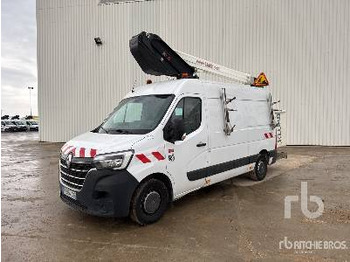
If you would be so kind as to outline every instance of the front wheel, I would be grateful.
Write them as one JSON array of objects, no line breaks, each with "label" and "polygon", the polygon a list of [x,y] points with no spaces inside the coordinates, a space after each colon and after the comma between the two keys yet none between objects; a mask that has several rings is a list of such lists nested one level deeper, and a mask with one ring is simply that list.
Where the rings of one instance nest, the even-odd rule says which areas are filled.
[{"label": "front wheel", "polygon": [[250,175],[251,179],[256,180],[254,181],[259,181],[263,180],[266,176],[267,170],[267,159],[266,155],[259,155],[258,159],[257,160],[253,171]]},{"label": "front wheel", "polygon": [[131,204],[130,216],[132,220],[136,222],[141,225],[151,224],[159,220],[167,209],[169,202],[169,193],[167,188],[165,184],[161,181],[157,179],[149,179],[141,184],[136,190],[133,197]]}]

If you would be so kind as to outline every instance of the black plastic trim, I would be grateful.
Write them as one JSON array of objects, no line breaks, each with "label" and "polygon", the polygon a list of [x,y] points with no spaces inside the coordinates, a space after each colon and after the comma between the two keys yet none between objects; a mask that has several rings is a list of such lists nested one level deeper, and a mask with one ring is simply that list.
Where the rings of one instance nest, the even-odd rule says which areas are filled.
[{"label": "black plastic trim", "polygon": [[269,157],[272,157],[272,161],[271,164],[273,164],[277,161],[277,157],[278,155],[277,150],[271,150],[273,151],[269,151]]},{"label": "black plastic trim", "polygon": [[[207,167],[191,171],[187,173],[187,176],[190,181],[193,181],[218,174],[227,171],[241,167],[256,162],[259,156],[259,154],[255,154],[257,155],[253,155],[230,161],[225,162]],[[269,157],[274,157],[274,161],[272,163],[276,162],[275,157],[276,159],[276,150],[268,151]]]},{"label": "black plastic trim", "polygon": [[70,198],[62,194],[62,189],[65,185],[60,184],[60,193],[61,199],[75,209],[92,215],[108,217],[125,217],[129,215],[129,210],[132,196],[139,183],[134,176],[133,176],[126,170],[104,170],[91,169],[86,176],[83,187],[80,192],[76,192],[76,200]]}]

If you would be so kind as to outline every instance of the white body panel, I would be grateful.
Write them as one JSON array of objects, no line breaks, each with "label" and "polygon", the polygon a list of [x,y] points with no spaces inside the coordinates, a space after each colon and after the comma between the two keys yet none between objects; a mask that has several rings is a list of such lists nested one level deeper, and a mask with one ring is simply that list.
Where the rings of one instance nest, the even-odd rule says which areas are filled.
[{"label": "white body panel", "polygon": [[[256,88],[240,85],[204,82],[199,80],[189,79],[157,83],[137,88],[126,97],[156,94],[174,94],[175,97],[160,123],[152,132],[142,135],[129,135],[86,133],[77,137],[66,143],[62,153],[66,154],[74,149],[76,157],[83,151],[83,157],[92,157],[97,155],[122,151],[130,149],[134,150],[134,155],[126,170],[135,177],[139,182],[151,175],[158,173],[166,175],[171,181],[173,189],[173,198],[176,199],[194,190],[250,171],[254,165],[250,163],[241,165],[239,167],[210,174],[211,167],[257,155],[263,150],[270,151],[275,149],[275,136],[266,138],[264,134],[273,132],[270,126],[268,97],[270,93],[269,88]],[[196,97],[201,99],[202,113],[200,127],[188,135],[184,140],[171,143],[164,140],[163,135],[163,130],[177,104],[183,97]],[[236,97],[228,106],[238,111],[230,112],[231,123],[236,126],[230,136],[225,135],[223,128],[223,111],[221,99],[222,88],[226,88],[227,98]],[[209,174],[194,180],[189,180],[189,172],[209,172]],[[137,158],[136,154],[143,154],[151,161],[145,164]],[[158,159],[151,153],[159,152],[163,159]],[[204,146],[198,147],[201,142]]]}]

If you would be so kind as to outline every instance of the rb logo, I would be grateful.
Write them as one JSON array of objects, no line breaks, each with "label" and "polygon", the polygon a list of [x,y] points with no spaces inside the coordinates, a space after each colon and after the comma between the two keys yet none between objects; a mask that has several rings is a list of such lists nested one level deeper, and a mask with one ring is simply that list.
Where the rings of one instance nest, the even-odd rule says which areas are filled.
[{"label": "rb logo", "polygon": [[[310,202],[314,202],[318,205],[318,209],[314,212],[310,212],[308,208],[308,201],[307,186],[307,182],[301,182],[301,209],[303,214],[307,217],[311,219],[314,219],[322,215],[322,214],[324,210],[324,204],[321,198],[320,197],[311,195],[310,198]],[[286,219],[290,219],[291,217],[291,203],[299,201],[299,196],[295,195],[291,196],[287,196],[285,197],[284,206],[284,218]]]}]

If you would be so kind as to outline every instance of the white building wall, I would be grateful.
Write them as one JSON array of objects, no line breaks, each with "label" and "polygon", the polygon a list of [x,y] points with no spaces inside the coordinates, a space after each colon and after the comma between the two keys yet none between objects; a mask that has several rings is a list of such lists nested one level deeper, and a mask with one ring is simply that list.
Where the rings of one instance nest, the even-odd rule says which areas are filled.
[{"label": "white building wall", "polygon": [[[349,84],[350,68],[350,1],[346,0],[208,0],[160,0],[119,4],[99,5],[97,0],[37,0],[39,108],[41,122],[40,139],[44,141],[65,141],[76,135],[96,127],[130,89],[135,81],[137,85],[144,83],[146,78],[157,79],[143,73],[130,53],[128,45],[130,37],[143,30],[159,34],[171,47],[235,69],[256,75],[261,71],[265,72],[269,80],[276,100],[281,99],[281,108],[287,110],[284,134],[288,145],[350,145],[350,88]],[[96,46],[93,39],[97,36],[101,37],[104,45]]]}]

